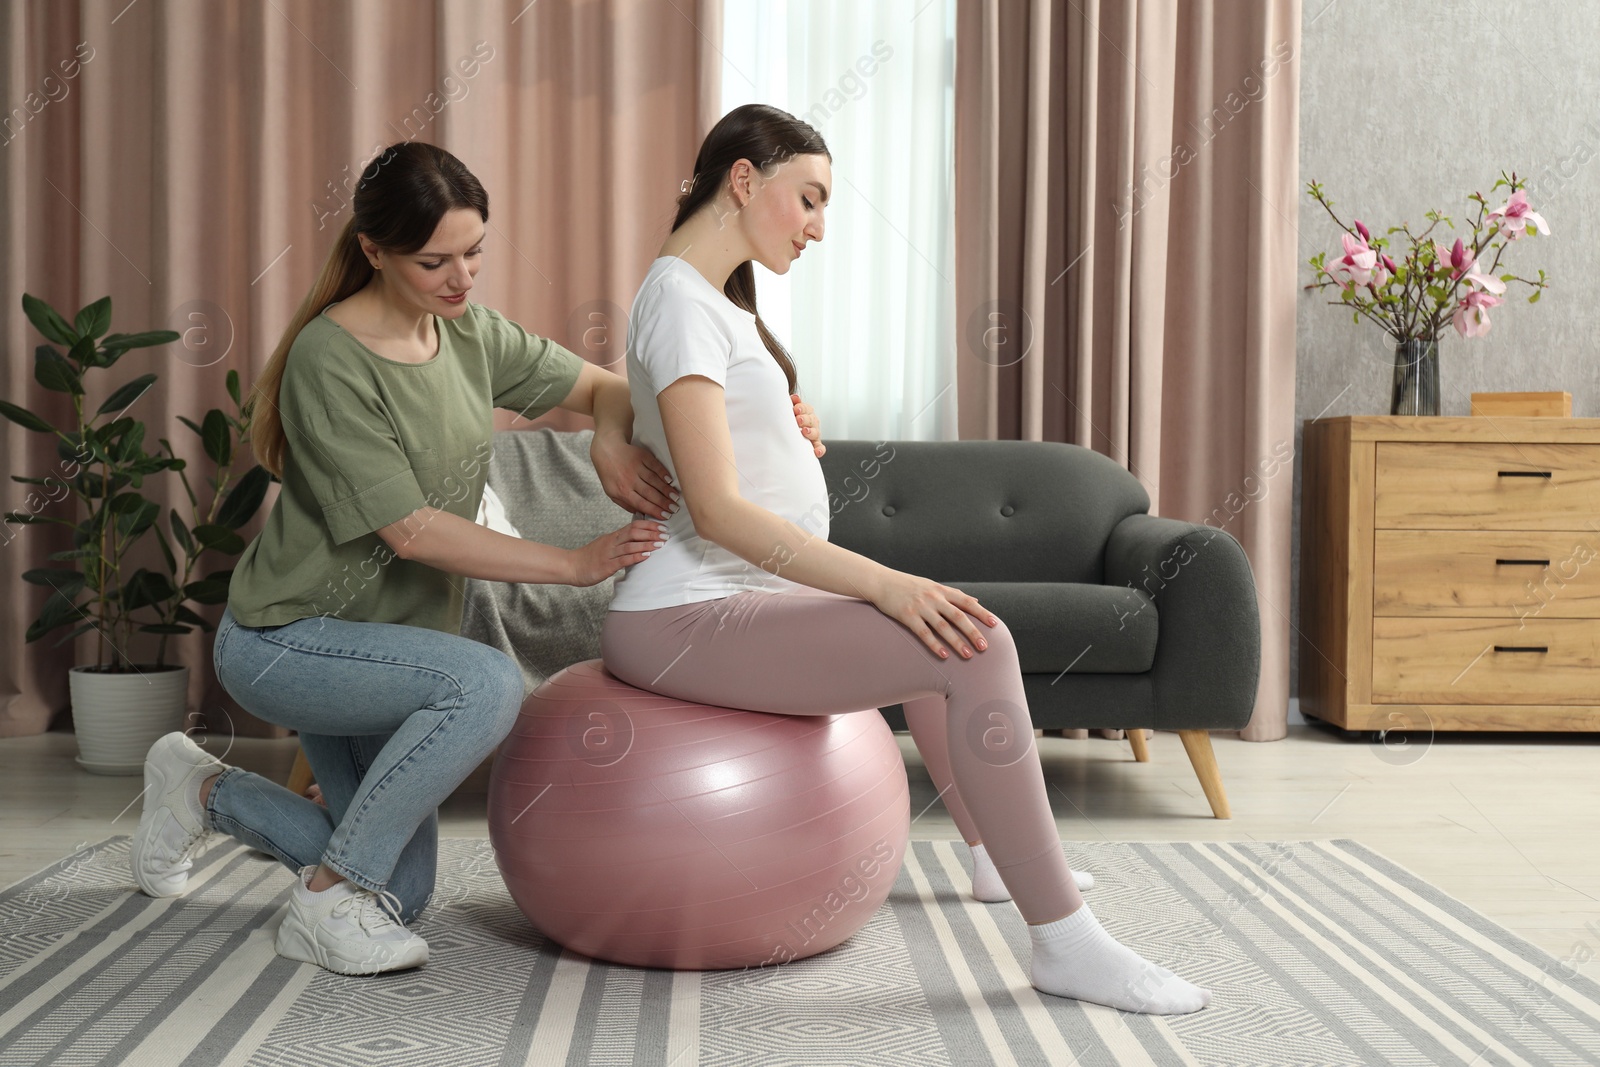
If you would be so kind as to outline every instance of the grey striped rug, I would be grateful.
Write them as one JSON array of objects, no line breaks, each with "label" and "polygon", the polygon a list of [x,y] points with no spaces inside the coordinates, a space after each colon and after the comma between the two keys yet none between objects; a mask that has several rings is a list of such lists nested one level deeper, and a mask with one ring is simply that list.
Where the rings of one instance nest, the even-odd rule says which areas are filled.
[{"label": "grey striped rug", "polygon": [[183,1065],[474,1064],[816,1065],[1147,1064],[1161,1065],[1600,1064],[1600,986],[1354,841],[1258,843],[1067,843],[1068,857],[1098,877],[1087,898],[1110,930],[1133,948],[1214,991],[1210,1007],[1185,1017],[1145,1017],[1040,994],[1027,983],[1027,931],[1011,904],[981,905],[966,897],[965,849],[956,842],[915,842],[886,905],[858,935],[829,953],[759,972],[666,972],[593,963],[546,943],[511,904],[485,839],[443,840],[439,891],[416,928],[430,941],[432,960],[419,970],[366,978],[343,977],[277,957],[270,942],[292,878],[284,868],[228,838],[211,838],[184,898],[157,901],[134,892],[126,864],[128,837],[118,836],[87,848],[0,893],[0,1063]]}]

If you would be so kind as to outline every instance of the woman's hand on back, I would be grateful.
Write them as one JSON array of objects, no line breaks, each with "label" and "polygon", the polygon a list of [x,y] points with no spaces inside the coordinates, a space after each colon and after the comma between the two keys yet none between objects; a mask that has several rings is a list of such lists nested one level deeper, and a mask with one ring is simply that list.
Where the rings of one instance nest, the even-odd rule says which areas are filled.
[{"label": "woman's hand on back", "polygon": [[584,587],[597,585],[625,567],[641,562],[665,542],[667,532],[664,524],[655,520],[641,519],[598,537],[582,547],[572,550],[574,575],[572,585]]},{"label": "woman's hand on back", "polygon": [[650,450],[630,444],[619,435],[607,435],[597,433],[591,445],[591,460],[607,495],[611,500],[630,512],[641,512],[665,520],[677,505],[679,493],[671,481],[670,472]]},{"label": "woman's hand on back", "polygon": [[870,600],[880,611],[903,624],[936,655],[947,659],[946,643],[965,659],[987,648],[987,642],[973,620],[974,616],[992,628],[999,621],[972,596],[958,589],[918,576],[890,569]]}]

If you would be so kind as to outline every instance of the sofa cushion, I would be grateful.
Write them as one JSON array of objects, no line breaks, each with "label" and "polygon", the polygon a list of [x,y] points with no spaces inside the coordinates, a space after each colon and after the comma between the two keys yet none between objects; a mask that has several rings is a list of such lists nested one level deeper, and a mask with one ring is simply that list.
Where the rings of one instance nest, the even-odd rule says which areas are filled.
[{"label": "sofa cushion", "polygon": [[1153,667],[1157,638],[1157,609],[1150,596],[1132,587],[1050,582],[968,582],[939,580],[970,594],[1004,622],[1016,645],[1022,672],[1058,674],[1069,669],[1075,674],[1093,673],[1136,674],[1148,671]]}]

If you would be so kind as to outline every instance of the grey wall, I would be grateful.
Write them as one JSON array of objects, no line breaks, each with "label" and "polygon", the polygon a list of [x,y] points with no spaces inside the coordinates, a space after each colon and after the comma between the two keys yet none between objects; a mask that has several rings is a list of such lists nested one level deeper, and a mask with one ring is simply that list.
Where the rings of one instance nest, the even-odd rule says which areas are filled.
[{"label": "grey wall", "polygon": [[[1526,304],[1527,287],[1512,282],[1486,336],[1464,340],[1451,329],[1440,346],[1442,415],[1469,416],[1472,391],[1564,390],[1572,393],[1574,416],[1600,417],[1600,366],[1596,359],[1600,320],[1600,291],[1590,290],[1600,154],[1600,3],[1578,0],[1509,5],[1473,0],[1303,0],[1299,164],[1302,191],[1310,179],[1321,183],[1343,220],[1355,214],[1376,233],[1403,221],[1426,226],[1425,211],[1435,207],[1466,225],[1469,192],[1481,192],[1497,207],[1506,193],[1489,189],[1502,169],[1528,177],[1530,205],[1544,215],[1554,236],[1520,239],[1501,260],[1501,269],[1532,277],[1543,267],[1552,283],[1536,305]],[[1321,415],[1388,414],[1393,345],[1376,325],[1325,305],[1325,295],[1302,292],[1298,305],[1296,393],[1297,456],[1304,421]],[[1339,231],[1324,210],[1301,191],[1298,219],[1302,285],[1311,280],[1310,255],[1339,248]],[[1295,483],[1295,589],[1291,617],[1298,627],[1300,488],[1298,462]]]}]

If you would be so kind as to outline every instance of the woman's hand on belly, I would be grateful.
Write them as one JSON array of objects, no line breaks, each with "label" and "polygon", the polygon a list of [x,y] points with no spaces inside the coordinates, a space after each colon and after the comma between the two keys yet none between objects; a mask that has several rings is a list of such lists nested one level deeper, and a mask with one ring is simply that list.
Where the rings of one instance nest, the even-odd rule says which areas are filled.
[{"label": "woman's hand on belly", "polygon": [[815,456],[819,458],[825,453],[827,447],[821,442],[820,421],[811,405],[801,400],[799,394],[791,394],[797,423],[803,436],[812,443]]}]

